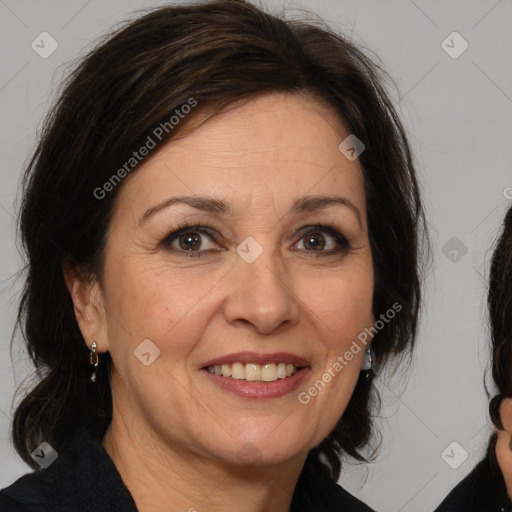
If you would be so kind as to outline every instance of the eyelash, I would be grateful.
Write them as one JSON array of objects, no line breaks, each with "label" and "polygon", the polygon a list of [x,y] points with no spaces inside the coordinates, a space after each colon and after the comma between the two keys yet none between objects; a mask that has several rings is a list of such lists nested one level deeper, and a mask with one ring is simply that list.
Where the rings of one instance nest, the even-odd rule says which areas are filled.
[{"label": "eyelash", "polygon": [[[185,257],[198,258],[207,253],[217,252],[214,250],[200,251],[190,251],[179,249],[170,248],[172,242],[180,236],[189,232],[202,234],[208,236],[213,242],[217,243],[216,232],[212,229],[206,226],[199,224],[190,224],[186,222],[178,225],[167,235],[160,241],[160,246],[173,252],[183,254]],[[299,241],[304,238],[307,234],[319,232],[326,233],[334,238],[340,248],[328,251],[306,251],[309,257],[316,257],[331,256],[335,254],[345,253],[351,249],[351,245],[345,236],[338,231],[332,224],[316,224],[314,225],[305,226],[299,230]]]}]

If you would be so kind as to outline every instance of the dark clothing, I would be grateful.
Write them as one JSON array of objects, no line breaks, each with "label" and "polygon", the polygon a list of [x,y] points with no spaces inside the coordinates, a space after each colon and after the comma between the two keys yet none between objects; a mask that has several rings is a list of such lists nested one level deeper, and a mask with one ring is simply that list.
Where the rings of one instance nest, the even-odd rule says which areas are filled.
[{"label": "dark clothing", "polygon": [[[137,512],[136,505],[115,466],[99,440],[94,440],[88,432],[82,430],[77,433],[72,441],[62,444],[58,450],[58,458],[48,467],[23,476],[8,487],[0,491],[0,512]],[[295,490],[290,512],[372,512],[372,510],[347,492],[333,481],[320,463],[308,456]],[[168,511],[173,512],[172,504]]]},{"label": "dark clothing", "polygon": [[491,440],[486,457],[474,468],[471,473],[454,488],[434,512],[512,512],[512,503],[508,497],[504,479],[496,459],[495,450],[496,440],[494,436]]}]

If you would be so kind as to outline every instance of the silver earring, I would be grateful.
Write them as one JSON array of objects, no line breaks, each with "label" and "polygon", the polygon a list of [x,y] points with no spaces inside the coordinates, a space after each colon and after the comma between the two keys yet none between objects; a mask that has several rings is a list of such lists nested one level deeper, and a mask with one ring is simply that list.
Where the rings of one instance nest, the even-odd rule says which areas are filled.
[{"label": "silver earring", "polygon": [[373,350],[370,348],[364,353],[364,357],[363,362],[361,367],[361,371],[367,371],[366,377],[368,378],[373,366],[374,354]]},{"label": "silver earring", "polygon": [[[99,358],[98,357],[97,346],[95,341],[93,341],[91,345],[89,360],[90,364],[96,369],[98,365]],[[96,381],[96,372],[95,369],[91,375],[91,381],[94,382]]]}]

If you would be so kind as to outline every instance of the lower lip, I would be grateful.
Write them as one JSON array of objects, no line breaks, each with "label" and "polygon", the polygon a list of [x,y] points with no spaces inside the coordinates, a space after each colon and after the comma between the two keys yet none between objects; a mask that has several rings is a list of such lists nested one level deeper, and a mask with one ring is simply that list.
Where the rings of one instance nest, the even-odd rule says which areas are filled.
[{"label": "lower lip", "polygon": [[243,398],[254,399],[264,399],[277,398],[283,396],[296,390],[308,372],[308,368],[303,368],[295,374],[289,377],[270,382],[238,380],[230,377],[225,377],[214,374],[205,369],[202,370],[210,380],[219,387],[236,395]]}]

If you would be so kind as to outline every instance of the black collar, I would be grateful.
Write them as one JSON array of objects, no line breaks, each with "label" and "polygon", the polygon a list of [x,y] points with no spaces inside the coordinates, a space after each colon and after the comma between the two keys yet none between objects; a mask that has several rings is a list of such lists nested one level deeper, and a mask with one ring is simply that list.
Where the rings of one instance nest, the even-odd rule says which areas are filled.
[{"label": "black collar", "polygon": [[[33,472],[20,478],[13,484],[0,492],[0,503],[2,511],[13,511],[91,512],[138,512],[135,503],[128,489],[123,482],[119,473],[100,441],[92,437],[88,431],[81,429],[76,432],[73,438],[58,447],[58,458],[46,469]],[[302,471],[293,496],[290,512],[372,512],[372,510],[352,496],[333,481],[321,463],[309,456]],[[11,510],[7,504],[12,504]]]},{"label": "black collar", "polygon": [[452,490],[435,511],[436,512],[512,512],[512,505],[507,493],[506,485],[495,456],[496,435],[493,435],[490,440],[485,458],[476,465],[469,475],[465,478]]}]

